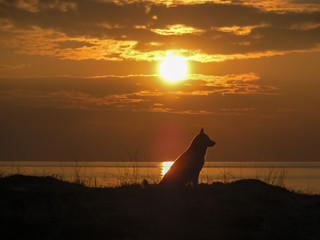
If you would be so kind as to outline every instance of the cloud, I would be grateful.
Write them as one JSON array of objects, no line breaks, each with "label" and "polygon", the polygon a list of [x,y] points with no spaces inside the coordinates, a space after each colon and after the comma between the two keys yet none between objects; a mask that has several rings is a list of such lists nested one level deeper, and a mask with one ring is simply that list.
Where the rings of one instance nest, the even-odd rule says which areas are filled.
[{"label": "cloud", "polygon": [[95,46],[95,45],[86,41],[69,40],[65,40],[67,41],[61,41],[57,43],[61,46],[59,47],[63,49],[70,49],[68,48],[77,49],[84,47],[91,47]]},{"label": "cloud", "polygon": [[[62,59],[80,60],[89,59],[117,61],[131,60],[144,61],[155,61],[165,54],[168,49],[176,50],[195,61],[204,62],[216,62],[236,59],[259,58],[263,56],[271,56],[298,51],[313,51],[319,49],[320,40],[320,10],[311,11],[307,6],[311,4],[315,7],[320,5],[312,2],[306,5],[298,1],[293,2],[287,1],[285,5],[272,1],[221,1],[211,2],[203,1],[184,4],[178,2],[174,5],[162,4],[158,2],[124,1],[119,2],[79,0],[75,2],[71,1],[45,1],[41,0],[33,1],[20,0],[18,1],[2,1],[0,5],[1,19],[0,18],[1,32],[0,42],[2,47],[12,49],[18,54],[50,56]],[[293,11],[285,6],[299,6],[299,10]],[[276,10],[270,10],[268,6],[275,6]]]},{"label": "cloud", "polygon": [[282,13],[287,12],[303,12],[307,11],[311,12],[320,10],[319,2],[316,0],[309,0],[311,1],[305,0],[280,0],[282,1],[274,0],[249,0],[251,1],[245,0],[233,0],[229,2],[231,2],[235,4],[240,4],[252,6],[267,11],[273,11]]},{"label": "cloud", "polygon": [[112,108],[107,108],[105,107],[112,106],[122,105],[120,106],[142,102],[144,100],[137,98],[132,98],[131,95],[125,94],[113,94],[101,97],[94,96],[86,93],[74,91],[45,92],[43,91],[35,91],[19,89],[14,90],[2,92],[1,99],[4,101],[3,104],[15,105],[20,106],[45,107],[50,107],[68,109],[77,109],[100,110],[109,110]]},{"label": "cloud", "polygon": [[62,11],[60,12],[74,11],[77,9],[77,5],[75,2],[69,1],[63,1],[49,0],[45,1],[33,0],[17,0],[12,2],[17,9],[33,13],[41,12],[40,11],[53,10]]},{"label": "cloud", "polygon": [[[56,57],[62,59],[79,60],[92,59],[97,60],[120,61],[126,60],[149,61],[157,61],[166,55],[167,49],[165,46],[170,47],[171,40],[167,39],[167,43],[152,44],[152,41],[147,47],[147,52],[144,45],[140,46],[137,41],[106,39],[79,37],[69,37],[64,33],[53,30],[34,27],[27,29],[17,29],[8,21],[3,24],[3,33],[0,39],[0,44],[8,49],[12,49],[19,54],[35,55]],[[279,55],[284,55],[293,52],[319,51],[318,44],[315,44],[320,27],[307,30],[289,30],[285,31],[268,29],[268,30],[251,30],[254,36],[263,36],[269,40],[264,45],[259,39],[254,42],[247,40],[244,42],[233,42],[229,48],[228,42],[220,43],[204,38],[195,39],[193,36],[189,37],[175,38],[173,46],[182,47],[178,50],[173,50],[170,52],[184,56],[190,60],[200,62],[222,62],[228,60],[258,58]],[[288,42],[282,41],[278,42],[279,38],[286,38],[286,36],[291,36]],[[298,47],[302,49],[308,45],[308,50],[304,50],[294,49]],[[299,35],[295,37],[295,31],[300,31]],[[219,47],[219,50],[215,50],[214,46]],[[309,34],[304,33],[309,30]],[[197,47],[197,43],[202,47]]]},{"label": "cloud", "polygon": [[27,66],[26,64],[20,64],[16,65],[8,64],[0,64],[0,71],[3,70],[14,70],[23,68]]},{"label": "cloud", "polygon": [[178,35],[191,34],[195,34],[199,35],[200,33],[204,32],[204,30],[198,29],[191,27],[186,26],[181,24],[177,24],[175,25],[170,25],[165,29],[151,29],[151,31],[161,35]]},{"label": "cloud", "polygon": [[[26,106],[48,108],[71,109],[78,109],[99,111],[114,110],[118,111],[157,112],[187,114],[207,114],[215,112],[219,112],[219,114],[229,114],[230,111],[220,111],[218,106],[210,106],[210,100],[219,96],[242,95],[265,95],[265,96],[278,94],[278,89],[274,86],[265,85],[259,83],[259,76],[253,73],[248,74],[216,76],[196,75],[191,75],[189,79],[180,83],[176,84],[165,83],[156,76],[128,76],[116,77],[112,76],[108,77],[86,78],[68,78],[12,79],[1,79],[1,86],[0,97],[2,106]],[[230,109],[228,106],[223,108]]]}]

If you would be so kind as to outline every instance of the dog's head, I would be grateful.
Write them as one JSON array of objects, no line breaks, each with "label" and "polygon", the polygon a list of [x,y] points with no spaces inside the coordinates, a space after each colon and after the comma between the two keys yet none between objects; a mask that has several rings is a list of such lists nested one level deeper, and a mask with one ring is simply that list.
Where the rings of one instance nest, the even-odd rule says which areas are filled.
[{"label": "dog's head", "polygon": [[199,139],[201,143],[202,144],[208,147],[211,147],[215,145],[216,143],[210,139],[208,135],[204,133],[203,127],[198,135]]}]

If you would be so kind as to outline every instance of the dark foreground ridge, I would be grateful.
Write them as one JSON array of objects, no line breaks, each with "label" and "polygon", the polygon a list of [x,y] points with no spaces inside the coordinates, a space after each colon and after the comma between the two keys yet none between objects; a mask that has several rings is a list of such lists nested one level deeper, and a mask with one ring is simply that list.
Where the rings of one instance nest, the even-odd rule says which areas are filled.
[{"label": "dark foreground ridge", "polygon": [[1,215],[0,232],[0,239],[138,239],[205,239],[226,240],[231,239],[244,240],[257,239],[261,240],[290,239],[320,239],[320,196],[296,194],[280,187],[272,186],[257,180],[242,180],[227,184],[217,183],[210,185],[202,184],[196,189],[185,189],[178,191],[161,190],[153,186],[144,189],[139,185],[133,185],[114,188],[89,188],[81,185],[64,182],[50,177],[35,177],[16,175],[0,179],[0,211]]}]

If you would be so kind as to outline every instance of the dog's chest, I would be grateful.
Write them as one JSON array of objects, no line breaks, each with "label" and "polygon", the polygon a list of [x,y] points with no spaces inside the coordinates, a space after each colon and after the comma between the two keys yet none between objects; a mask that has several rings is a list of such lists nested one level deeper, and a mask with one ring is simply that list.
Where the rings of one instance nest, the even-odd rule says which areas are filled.
[{"label": "dog's chest", "polygon": [[193,168],[201,170],[203,166],[205,161],[203,157],[198,156],[194,156],[189,160],[191,160],[190,163],[192,165],[192,169]]}]

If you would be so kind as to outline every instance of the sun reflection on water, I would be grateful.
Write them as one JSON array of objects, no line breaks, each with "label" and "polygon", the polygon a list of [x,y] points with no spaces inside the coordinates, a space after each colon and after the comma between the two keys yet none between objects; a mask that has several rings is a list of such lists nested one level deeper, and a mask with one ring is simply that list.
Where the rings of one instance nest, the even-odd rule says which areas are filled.
[{"label": "sun reflection on water", "polygon": [[168,171],[174,162],[175,161],[168,161],[164,162],[161,162],[161,167],[160,165],[161,169],[161,176],[163,177]]}]

